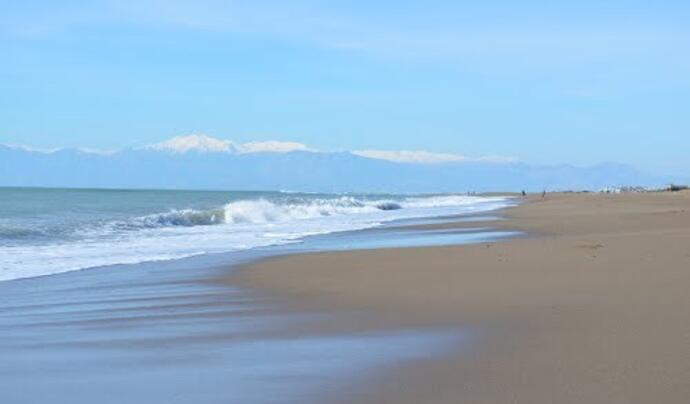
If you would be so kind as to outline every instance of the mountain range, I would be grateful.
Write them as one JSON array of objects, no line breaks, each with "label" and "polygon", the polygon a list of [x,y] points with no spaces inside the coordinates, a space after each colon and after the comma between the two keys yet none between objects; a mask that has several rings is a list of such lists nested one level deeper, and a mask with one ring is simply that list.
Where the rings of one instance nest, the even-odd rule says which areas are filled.
[{"label": "mountain range", "polygon": [[608,163],[585,167],[566,165],[533,165],[508,159],[494,158],[471,159],[456,155],[421,152],[383,152],[379,151],[319,152],[295,142],[260,142],[241,144],[199,135],[177,137],[148,147],[125,149],[108,153],[79,149],[65,149],[41,151],[28,148],[0,145],[0,186],[106,188],[257,190],[280,190],[314,192],[381,192],[404,193],[569,190],[598,190],[603,188],[627,186],[659,186],[668,184],[671,179],[647,175],[628,165]]}]

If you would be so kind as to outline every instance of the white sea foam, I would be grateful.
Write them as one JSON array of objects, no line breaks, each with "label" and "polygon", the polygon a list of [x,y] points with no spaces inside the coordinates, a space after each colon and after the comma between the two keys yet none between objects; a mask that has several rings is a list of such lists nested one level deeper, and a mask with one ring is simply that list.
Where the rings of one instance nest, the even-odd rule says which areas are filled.
[{"label": "white sea foam", "polygon": [[118,222],[116,226],[151,227],[180,226],[213,225],[218,224],[259,223],[279,222],[310,219],[322,217],[349,215],[415,208],[430,208],[459,207],[501,200],[503,198],[482,198],[450,195],[446,196],[416,197],[401,200],[383,199],[365,200],[352,197],[343,197],[335,199],[316,199],[277,203],[263,199],[235,201],[227,204],[221,209],[202,211],[190,209],[178,210],[136,218],[128,222]]},{"label": "white sea foam", "polygon": [[24,243],[11,244],[0,247],[0,280],[30,277],[114,264],[128,264],[149,261],[175,259],[208,253],[230,252],[265,246],[296,242],[307,236],[374,227],[383,223],[401,219],[418,218],[486,211],[502,207],[508,203],[508,199],[449,195],[414,197],[369,198],[346,196],[338,197],[288,196],[271,200],[261,198],[232,201],[221,207],[206,210],[182,209],[90,224],[76,230],[72,236],[47,243],[28,244]]}]

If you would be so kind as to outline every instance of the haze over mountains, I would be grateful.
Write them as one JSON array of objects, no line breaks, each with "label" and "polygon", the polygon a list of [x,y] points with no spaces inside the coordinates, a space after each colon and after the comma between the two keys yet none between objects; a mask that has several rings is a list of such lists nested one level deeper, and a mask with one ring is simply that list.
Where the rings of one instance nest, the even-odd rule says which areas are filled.
[{"label": "haze over mountains", "polygon": [[0,186],[119,188],[208,189],[256,190],[281,190],[315,192],[392,192],[396,193],[457,192],[568,190],[596,190],[607,187],[630,186],[660,186],[669,183],[672,179],[649,176],[629,166],[609,163],[588,167],[532,165],[500,157],[467,158],[459,155],[412,151],[365,150],[349,152],[320,152],[296,142],[256,142],[240,144],[201,135],[177,137],[154,145],[111,152],[102,152],[79,149],[62,149],[51,151],[40,151],[24,147],[0,146]]}]

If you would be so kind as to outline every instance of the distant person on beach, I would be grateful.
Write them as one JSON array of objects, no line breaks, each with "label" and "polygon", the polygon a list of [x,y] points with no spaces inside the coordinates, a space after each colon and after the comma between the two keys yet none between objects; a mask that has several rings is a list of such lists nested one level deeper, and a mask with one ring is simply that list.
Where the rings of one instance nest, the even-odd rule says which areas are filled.
[{"label": "distant person on beach", "polygon": [[526,194],[525,190],[522,190],[521,193],[522,197],[525,197],[526,195]]},{"label": "distant person on beach", "polygon": [[542,193],[542,198],[545,198],[546,194],[546,192],[544,189]]}]

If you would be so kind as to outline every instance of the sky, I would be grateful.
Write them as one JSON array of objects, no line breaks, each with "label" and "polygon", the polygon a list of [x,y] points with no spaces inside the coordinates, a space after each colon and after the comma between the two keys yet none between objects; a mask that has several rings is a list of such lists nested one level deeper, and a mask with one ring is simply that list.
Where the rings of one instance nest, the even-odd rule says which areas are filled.
[{"label": "sky", "polygon": [[612,161],[631,164],[654,173],[679,174],[690,172],[690,2],[684,1],[415,1],[180,1],[174,0],[0,1],[0,143],[30,145],[36,147],[83,147],[110,149],[139,146],[190,133],[202,133],[240,143],[267,141],[299,142],[319,150],[420,150],[477,157],[498,156],[539,164],[567,163],[585,165]]}]

